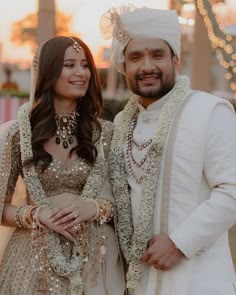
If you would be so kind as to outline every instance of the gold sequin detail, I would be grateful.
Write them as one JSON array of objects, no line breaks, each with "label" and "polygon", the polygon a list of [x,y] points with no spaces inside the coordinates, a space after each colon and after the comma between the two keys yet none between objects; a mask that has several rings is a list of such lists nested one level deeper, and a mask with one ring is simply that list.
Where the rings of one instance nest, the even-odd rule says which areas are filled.
[{"label": "gold sequin detail", "polygon": [[[38,271],[34,266],[34,260],[31,241],[31,230],[17,228],[13,234],[9,242],[1,264],[0,279],[0,295],[50,295],[69,295],[69,281],[66,279],[57,275],[50,269],[38,276]],[[40,175],[40,180],[48,197],[63,192],[69,192],[80,193],[91,169],[90,165],[81,159],[76,160],[67,165],[53,158],[52,164]],[[12,163],[10,177],[8,181],[8,186],[7,190],[10,195],[14,189],[16,178],[22,172],[19,144],[19,133],[16,131],[12,141],[12,149],[8,156],[3,156],[2,162],[5,165]],[[113,123],[101,120],[102,128],[102,134],[105,153],[106,158],[108,158],[111,138],[113,130]],[[66,253],[70,253],[73,245],[61,236],[62,249]],[[14,125],[14,130],[18,127]]]}]

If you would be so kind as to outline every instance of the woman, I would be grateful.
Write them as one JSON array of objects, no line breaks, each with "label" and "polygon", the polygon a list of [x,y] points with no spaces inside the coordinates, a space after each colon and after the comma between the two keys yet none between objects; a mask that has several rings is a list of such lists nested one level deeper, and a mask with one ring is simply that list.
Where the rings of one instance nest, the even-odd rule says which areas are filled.
[{"label": "woman", "polygon": [[[0,295],[69,294],[78,295],[107,294],[116,295],[124,294],[124,284],[115,236],[112,225],[114,207],[110,186],[107,180],[107,160],[112,130],[112,123],[98,119],[102,104],[101,90],[92,55],[88,47],[79,38],[62,36],[50,39],[40,46],[34,58],[32,66],[30,102],[19,109],[17,121],[7,123],[1,131],[1,145],[0,152],[1,160],[0,171],[2,178],[0,189],[0,214],[3,225],[16,228],[7,246],[3,259],[0,274]],[[23,178],[27,192],[24,204],[15,207],[12,203],[12,197],[19,174]]]}]

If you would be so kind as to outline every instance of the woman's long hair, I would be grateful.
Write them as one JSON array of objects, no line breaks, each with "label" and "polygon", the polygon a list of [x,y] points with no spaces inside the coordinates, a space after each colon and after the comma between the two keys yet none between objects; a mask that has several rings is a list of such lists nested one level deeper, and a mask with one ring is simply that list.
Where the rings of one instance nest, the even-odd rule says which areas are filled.
[{"label": "woman's long hair", "polygon": [[[52,156],[45,150],[43,146],[46,141],[56,133],[56,125],[54,117],[55,113],[53,101],[53,88],[61,73],[64,61],[64,57],[66,49],[74,44],[73,40],[68,37],[60,36],[48,40],[42,47],[39,59],[37,80],[33,106],[30,119],[32,130],[32,140],[33,158],[25,163],[27,165],[32,164],[39,165],[43,171],[48,167],[52,160]],[[90,50],[83,41],[76,37],[71,37],[80,44],[84,51],[87,59],[88,65],[91,75],[87,92],[83,98],[78,98],[77,109],[80,115],[77,120],[78,125],[75,136],[76,136],[79,144],[70,151],[71,154],[75,150],[79,157],[84,159],[93,165],[97,155],[97,150],[94,144],[93,135],[94,128],[99,136],[95,139],[98,140],[101,134],[101,126],[98,120],[102,107],[102,98],[100,82],[97,73],[93,57]]]}]

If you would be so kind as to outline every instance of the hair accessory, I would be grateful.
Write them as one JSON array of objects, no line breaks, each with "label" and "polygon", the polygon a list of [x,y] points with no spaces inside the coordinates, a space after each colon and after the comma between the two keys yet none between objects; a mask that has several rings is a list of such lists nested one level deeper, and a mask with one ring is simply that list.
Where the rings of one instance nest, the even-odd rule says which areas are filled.
[{"label": "hair accessory", "polygon": [[73,45],[72,45],[75,51],[78,52],[82,49],[81,45],[75,40],[71,37],[69,38],[73,41]]}]

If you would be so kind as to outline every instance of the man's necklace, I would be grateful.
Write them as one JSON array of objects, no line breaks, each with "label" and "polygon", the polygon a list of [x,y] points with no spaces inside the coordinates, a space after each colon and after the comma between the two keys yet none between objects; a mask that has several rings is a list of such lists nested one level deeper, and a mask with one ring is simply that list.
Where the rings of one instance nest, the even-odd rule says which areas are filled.
[{"label": "man's necklace", "polygon": [[148,153],[143,157],[141,161],[136,161],[133,154],[132,147],[133,144],[137,147],[139,151],[141,151],[147,147],[152,143],[152,139],[150,139],[146,142],[142,144],[139,144],[134,141],[134,130],[137,124],[138,116],[139,112],[137,111],[134,115],[132,120],[131,121],[127,135],[126,154],[127,167],[130,174],[130,175],[136,183],[141,184],[143,180],[143,176],[142,176],[138,178],[135,174],[132,168],[132,162],[136,167],[141,168],[145,162],[147,158]]}]

